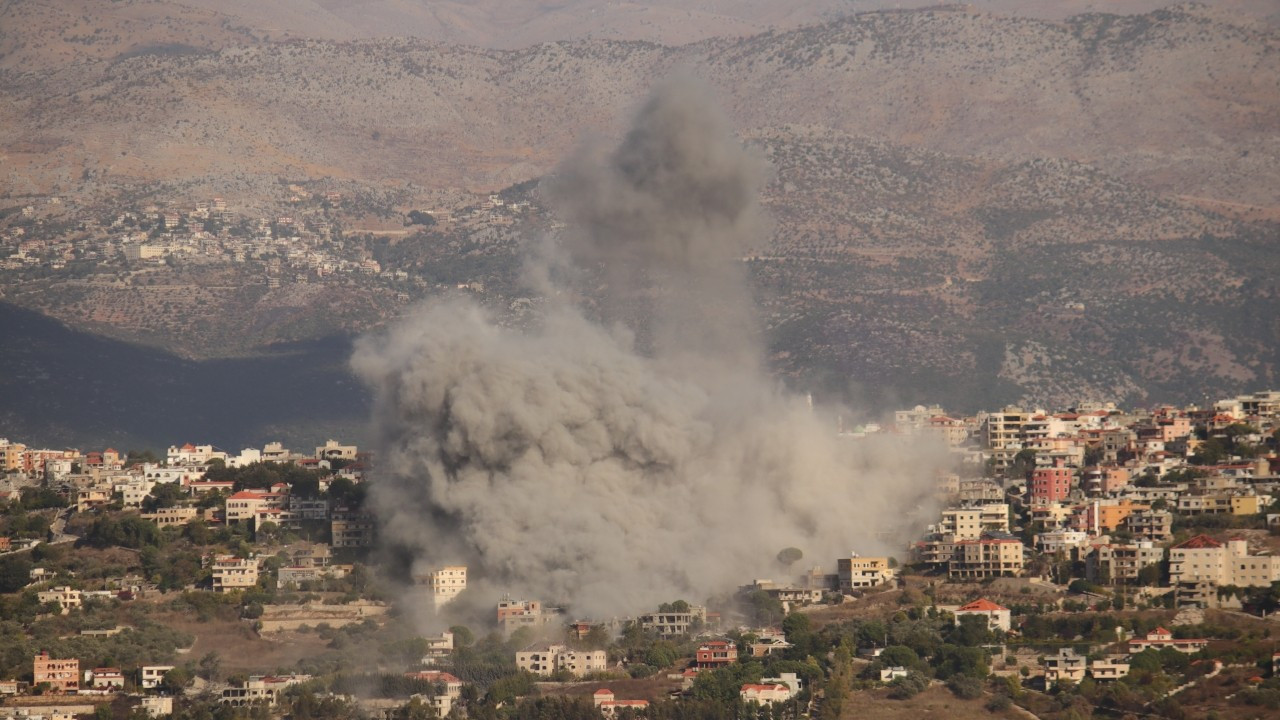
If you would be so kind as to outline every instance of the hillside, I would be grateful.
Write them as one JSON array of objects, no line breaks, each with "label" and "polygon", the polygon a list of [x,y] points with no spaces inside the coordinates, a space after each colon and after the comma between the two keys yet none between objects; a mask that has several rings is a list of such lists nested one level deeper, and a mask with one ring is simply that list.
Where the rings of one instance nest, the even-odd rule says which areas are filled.
[{"label": "hillside", "polygon": [[[587,137],[613,134],[655,80],[689,69],[708,80],[738,129],[773,167],[763,200],[775,224],[769,242],[747,257],[767,324],[774,368],[792,384],[875,408],[928,400],[970,410],[1013,401],[1065,405],[1083,397],[1185,402],[1280,382],[1279,259],[1273,249],[1280,213],[1280,36],[1272,26],[1200,5],[1127,16],[1090,14],[1058,19],[1000,16],[961,9],[866,13],[801,27],[671,45],[642,40],[553,42],[511,50],[444,44],[417,37],[283,40],[254,23],[227,20],[223,11],[251,13],[248,4],[124,2],[98,18],[11,1],[0,18],[52,14],[109,31],[18,35],[0,29],[0,142],[6,181],[0,200],[0,298],[97,334],[162,348],[189,360],[250,357],[282,343],[359,333],[397,316],[417,299],[463,286],[518,323],[532,302],[518,282],[521,252],[558,226],[535,184]],[[167,211],[184,211],[222,195],[236,213],[163,263],[137,265],[122,258],[126,237],[162,237],[153,225]],[[244,254],[264,229],[282,243],[298,232],[301,246]],[[412,210],[434,210],[457,219],[434,227],[408,227]],[[488,210],[487,193],[498,190],[523,212]],[[215,235],[234,249],[200,256]]]},{"label": "hillside", "polygon": [[670,47],[646,42],[585,41],[551,43],[505,52],[403,39],[268,42],[251,38],[213,51],[182,40],[110,57],[85,56],[69,63],[8,67],[0,76],[5,100],[0,135],[15,193],[69,192],[86,178],[101,181],[203,180],[215,185],[247,174],[351,177],[440,187],[496,188],[545,173],[587,132],[610,132],[654,81],[684,67],[710,80],[742,129],[798,124],[819,126],[925,149],[1011,158],[1058,156],[1085,162],[1167,193],[1266,206],[1278,204],[1280,131],[1280,38],[1274,30],[1193,7],[1134,16],[1086,15],[1059,22],[1001,17],[955,10],[863,14],[800,29]]}]

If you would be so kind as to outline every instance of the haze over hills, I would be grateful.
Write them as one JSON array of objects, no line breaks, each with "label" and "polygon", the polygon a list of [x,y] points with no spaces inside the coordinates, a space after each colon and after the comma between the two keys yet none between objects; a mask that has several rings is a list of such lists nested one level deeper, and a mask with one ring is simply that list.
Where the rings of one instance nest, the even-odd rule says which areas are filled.
[{"label": "haze over hills", "polygon": [[[324,211],[348,252],[408,275],[409,284],[327,278],[268,285],[269,266],[208,263],[90,271],[87,259],[73,275],[30,268],[3,274],[3,298],[97,333],[165,348],[192,358],[251,356],[275,345],[377,327],[421,297],[460,283],[479,288],[494,308],[521,307],[529,292],[518,285],[520,252],[557,226],[531,185],[593,134],[610,135],[655,81],[680,71],[706,78],[740,132],[775,168],[763,199],[776,223],[770,241],[747,258],[769,326],[774,367],[794,384],[875,407],[934,399],[964,410],[1014,401],[1066,404],[1085,396],[1180,401],[1274,384],[1280,377],[1278,305],[1276,237],[1280,210],[1280,38],[1262,3],[1230,2],[1152,10],[1157,2],[1106,5],[1138,15],[1062,15],[1085,4],[1035,4],[1017,17],[983,12],[1003,4],[852,14],[870,4],[709,2],[682,18],[664,3],[558,4],[371,2],[118,2],[96,14],[97,4],[10,2],[0,10],[0,135],[5,207],[13,210],[55,194],[65,203],[46,222],[74,244],[96,232],[75,218],[107,219],[128,206],[186,207],[220,194],[250,217],[302,212],[290,187],[343,190],[345,208]],[[498,226],[396,230],[409,210],[471,207],[485,193],[522,183],[506,192],[533,209]],[[0,218],[0,233],[24,226],[12,211]],[[527,45],[550,36],[581,39]]]}]

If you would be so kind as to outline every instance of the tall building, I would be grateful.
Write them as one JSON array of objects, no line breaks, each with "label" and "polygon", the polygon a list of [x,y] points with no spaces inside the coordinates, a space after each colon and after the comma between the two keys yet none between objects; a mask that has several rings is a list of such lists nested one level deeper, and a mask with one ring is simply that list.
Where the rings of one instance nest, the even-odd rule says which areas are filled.
[{"label": "tall building", "polygon": [[37,686],[43,683],[47,683],[48,687],[55,692],[62,693],[75,692],[79,690],[80,684],[79,660],[74,658],[68,659],[51,659],[47,651],[41,651],[33,660],[33,685]]}]

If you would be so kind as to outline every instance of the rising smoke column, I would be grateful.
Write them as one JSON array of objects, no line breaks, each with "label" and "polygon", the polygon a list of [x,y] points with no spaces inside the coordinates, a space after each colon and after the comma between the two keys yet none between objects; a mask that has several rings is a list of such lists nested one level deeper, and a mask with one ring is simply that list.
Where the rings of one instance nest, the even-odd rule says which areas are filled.
[{"label": "rising smoke column", "polygon": [[546,601],[569,601],[582,613],[605,616],[636,612],[677,597],[699,600],[778,570],[773,559],[780,547],[795,546],[826,566],[851,549],[882,551],[912,527],[930,491],[932,464],[919,451],[887,442],[852,442],[835,438],[832,426],[765,376],[759,334],[740,257],[766,228],[756,200],[763,181],[764,165],[735,141],[728,123],[706,99],[708,90],[690,81],[675,81],[655,90],[616,151],[584,151],[567,162],[546,191],[572,227],[565,243],[571,266],[595,283],[602,307],[589,315],[570,305],[554,305],[534,330],[501,328],[486,312],[462,298],[428,303],[383,334],[360,341],[352,365],[374,392],[380,463],[371,495],[385,541],[415,557],[421,568],[463,561],[496,592],[505,590]]}]

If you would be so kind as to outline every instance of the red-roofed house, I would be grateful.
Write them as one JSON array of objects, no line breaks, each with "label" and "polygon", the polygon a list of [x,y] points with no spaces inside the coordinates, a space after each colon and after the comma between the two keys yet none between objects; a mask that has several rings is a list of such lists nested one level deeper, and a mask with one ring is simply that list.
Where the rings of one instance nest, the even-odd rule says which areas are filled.
[{"label": "red-roofed house", "polygon": [[740,699],[746,703],[755,702],[761,705],[769,705],[776,702],[784,702],[792,697],[791,689],[787,685],[781,684],[743,684],[740,689]]},{"label": "red-roofed house", "polygon": [[646,700],[616,700],[613,692],[605,687],[593,692],[593,703],[604,715],[611,716],[620,708],[631,708],[638,711],[646,709],[650,703]]},{"label": "red-roofed house", "polygon": [[696,652],[696,665],[700,668],[712,668],[725,666],[737,661],[737,649],[736,644],[726,641],[710,641],[700,645]]},{"label": "red-roofed house", "polygon": [[960,624],[962,618],[968,616],[981,616],[986,618],[989,629],[996,629],[1008,632],[1011,628],[1011,612],[1009,608],[1004,607],[984,598],[981,598],[962,606],[955,611],[956,625]]},{"label": "red-roofed house", "polygon": [[1143,638],[1137,638],[1129,640],[1129,653],[1137,653],[1149,648],[1160,650],[1167,648],[1172,648],[1180,652],[1189,653],[1194,653],[1204,649],[1208,643],[1208,639],[1174,639],[1170,631],[1162,627],[1158,627]]}]

